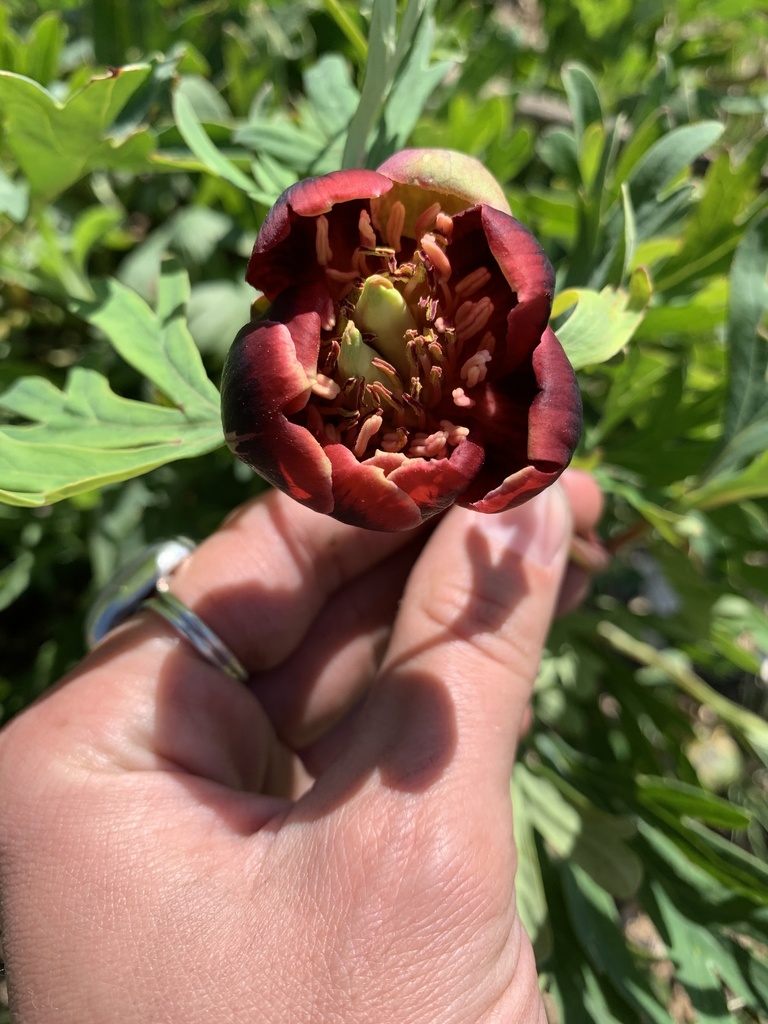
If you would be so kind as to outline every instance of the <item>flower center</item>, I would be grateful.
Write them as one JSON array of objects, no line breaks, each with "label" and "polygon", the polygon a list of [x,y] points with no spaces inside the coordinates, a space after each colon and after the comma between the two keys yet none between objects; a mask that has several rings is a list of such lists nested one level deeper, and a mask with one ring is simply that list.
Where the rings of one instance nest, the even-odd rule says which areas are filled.
[{"label": "flower center", "polygon": [[470,434],[464,421],[477,400],[471,394],[484,381],[494,354],[495,338],[489,327],[495,308],[490,296],[481,294],[493,275],[481,265],[457,281],[448,255],[454,223],[436,203],[423,211],[416,221],[413,240],[402,236],[406,212],[402,201],[392,203],[385,226],[377,232],[367,209],[361,211],[358,224],[359,241],[346,266],[339,266],[330,247],[328,217],[316,217],[316,256],[335,298],[335,327],[323,332],[316,379],[306,411],[306,425],[322,443],[344,443],[362,460],[379,451],[423,458],[444,458]]}]

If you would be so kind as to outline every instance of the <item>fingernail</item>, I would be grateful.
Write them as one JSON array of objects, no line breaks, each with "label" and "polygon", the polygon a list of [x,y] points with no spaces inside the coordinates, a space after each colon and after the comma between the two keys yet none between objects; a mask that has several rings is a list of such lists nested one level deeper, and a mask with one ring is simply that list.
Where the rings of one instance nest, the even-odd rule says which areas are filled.
[{"label": "fingernail", "polygon": [[561,488],[556,483],[520,507],[504,512],[482,516],[481,529],[492,543],[507,552],[511,551],[531,562],[545,568],[551,566],[560,553],[567,553],[571,535],[571,520],[569,504]]}]

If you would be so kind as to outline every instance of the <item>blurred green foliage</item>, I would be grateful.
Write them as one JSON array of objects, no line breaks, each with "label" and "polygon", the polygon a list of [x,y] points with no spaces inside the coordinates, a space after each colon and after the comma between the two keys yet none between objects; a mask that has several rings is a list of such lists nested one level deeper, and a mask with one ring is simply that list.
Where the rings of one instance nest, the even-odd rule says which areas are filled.
[{"label": "blurred green foliage", "polygon": [[553,1021],[580,1022],[758,1021],[768,1001],[768,728],[765,723],[768,646],[768,286],[767,16],[760,0],[617,1],[485,2],[478,0],[282,0],[90,0],[7,0],[0,4],[0,477],[1,715],[18,712],[81,655],[83,610],[117,565],[143,542],[181,532],[201,539],[230,509],[263,486],[222,450],[215,388],[224,356],[254,297],[242,280],[248,252],[268,206],[297,177],[381,159],[403,145],[452,147],[480,157],[503,184],[516,213],[541,239],[558,272],[555,324],[583,382],[586,427],[578,462],[594,472],[608,496],[603,537],[616,556],[581,611],[555,625],[537,685],[533,726],[514,783],[520,861],[517,894],[537,951]]}]

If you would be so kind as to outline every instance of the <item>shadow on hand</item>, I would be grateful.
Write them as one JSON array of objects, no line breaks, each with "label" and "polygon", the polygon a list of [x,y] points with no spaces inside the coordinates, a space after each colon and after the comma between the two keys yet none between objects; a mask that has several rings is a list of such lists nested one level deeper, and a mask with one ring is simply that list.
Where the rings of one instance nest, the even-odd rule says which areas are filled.
[{"label": "shadow on hand", "polygon": [[[470,530],[467,540],[472,576],[464,604],[453,614],[440,608],[433,616],[442,628],[426,642],[414,645],[388,666],[386,687],[369,692],[341,723],[334,723],[330,731],[339,738],[338,750],[313,787],[292,807],[291,820],[313,820],[328,814],[346,802],[377,772],[383,785],[402,792],[425,792],[438,781],[454,758],[458,738],[455,707],[449,682],[437,675],[409,667],[412,660],[447,642],[457,642],[455,674],[462,673],[461,654],[463,644],[482,642],[482,636],[493,634],[502,624],[524,592],[509,593],[513,584],[520,588],[519,555],[511,551],[494,560],[482,530]],[[269,621],[279,622],[281,615],[289,614],[290,596],[276,582],[254,581],[245,585],[211,591],[207,601],[199,605],[199,613],[205,620],[207,608],[216,608],[216,619],[228,608],[235,609],[242,622],[244,609],[269,609]],[[270,694],[271,682],[278,677],[289,690],[298,711],[311,697],[317,673],[294,679],[281,665],[255,676],[251,685],[255,700],[261,694],[267,714],[273,701],[285,703],[285,694]],[[163,749],[163,733],[177,727],[174,710],[180,704],[175,692],[187,684],[176,658],[167,659],[156,711],[157,749]],[[324,630],[323,648],[326,658],[348,641],[347,631]],[[286,754],[283,746],[276,737],[270,740]],[[264,757],[264,751],[254,749],[254,757]],[[264,743],[264,736],[254,738],[254,744]],[[483,679],[476,679],[478,689],[484,685]],[[265,795],[280,796],[286,794],[271,792]]]}]

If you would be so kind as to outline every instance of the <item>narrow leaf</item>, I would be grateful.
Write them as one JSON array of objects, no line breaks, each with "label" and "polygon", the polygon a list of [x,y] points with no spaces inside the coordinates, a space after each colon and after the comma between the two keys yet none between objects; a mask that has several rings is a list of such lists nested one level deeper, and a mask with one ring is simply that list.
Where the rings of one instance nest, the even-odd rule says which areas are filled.
[{"label": "narrow leaf", "polygon": [[174,118],[180,133],[189,148],[208,171],[216,177],[226,180],[239,189],[256,202],[269,207],[274,199],[258,189],[254,181],[246,175],[221,153],[206,133],[189,99],[184,93],[177,89],[174,94],[173,101]]},{"label": "narrow leaf", "polygon": [[740,431],[757,419],[768,417],[768,339],[760,329],[768,307],[768,216],[763,216],[748,228],[736,250],[730,274],[727,332],[729,374],[724,439],[729,442]]},{"label": "narrow leaf", "polygon": [[562,77],[573,119],[574,132],[577,142],[581,140],[586,126],[603,120],[602,107],[596,83],[588,68],[578,62],[570,62],[563,66]]}]

